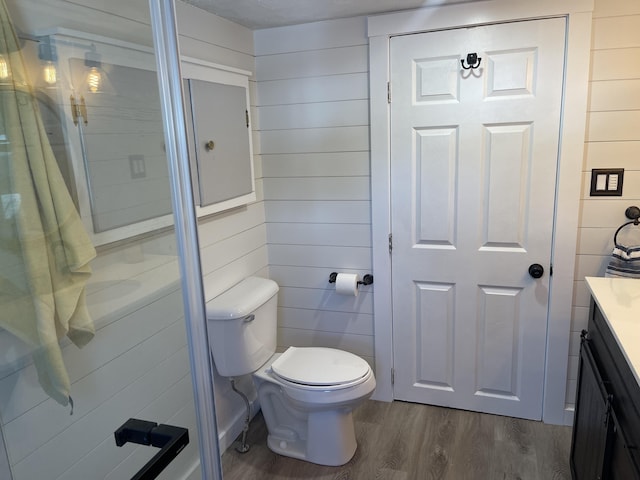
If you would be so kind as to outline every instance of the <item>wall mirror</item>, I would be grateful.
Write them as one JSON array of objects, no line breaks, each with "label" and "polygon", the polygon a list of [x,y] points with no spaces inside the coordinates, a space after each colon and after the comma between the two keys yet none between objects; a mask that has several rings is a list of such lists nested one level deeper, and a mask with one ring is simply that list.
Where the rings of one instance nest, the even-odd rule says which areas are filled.
[{"label": "wall mirror", "polygon": [[[75,197],[83,221],[95,245],[102,245],[150,232],[172,224],[169,176],[164,145],[162,119],[153,51],[147,47],[75,31],[60,29],[43,36],[57,52],[57,87],[46,93],[62,113],[58,116],[66,139],[67,151],[58,158],[69,182],[69,189]],[[255,199],[249,114],[248,85],[249,72],[188,59],[183,62],[188,125],[193,186],[198,215],[203,216],[245,204]]]}]

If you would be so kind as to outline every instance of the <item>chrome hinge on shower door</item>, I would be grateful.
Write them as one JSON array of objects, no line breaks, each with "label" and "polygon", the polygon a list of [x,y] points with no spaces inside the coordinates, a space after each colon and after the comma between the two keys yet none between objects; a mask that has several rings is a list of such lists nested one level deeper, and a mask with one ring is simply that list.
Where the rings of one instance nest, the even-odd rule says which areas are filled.
[{"label": "chrome hinge on shower door", "polygon": [[76,99],[72,94],[70,97],[70,104],[72,117],[74,125],[78,125],[80,117],[85,125],[89,124],[88,123],[86,103],[84,97],[80,96],[79,103]]},{"label": "chrome hinge on shower door", "polygon": [[390,232],[388,235],[388,250],[390,255],[392,252],[393,247],[392,240],[392,235]]},{"label": "chrome hinge on shower door", "polygon": [[391,368],[391,384],[394,385],[395,381],[395,372],[394,368]]}]

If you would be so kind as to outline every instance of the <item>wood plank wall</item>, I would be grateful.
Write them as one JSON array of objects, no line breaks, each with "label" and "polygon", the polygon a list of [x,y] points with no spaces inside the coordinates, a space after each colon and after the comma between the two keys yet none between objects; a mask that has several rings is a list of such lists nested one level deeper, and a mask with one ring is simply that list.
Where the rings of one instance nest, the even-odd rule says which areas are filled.
[{"label": "wood plank wall", "polygon": [[[88,305],[98,330],[93,341],[81,350],[63,340],[63,356],[71,378],[75,410],[73,414],[46,397],[39,387],[29,353],[5,332],[0,332],[2,351],[0,374],[0,419],[10,470],[0,456],[0,478],[17,480],[48,479],[128,478],[156,452],[152,448],[128,446],[116,448],[112,432],[130,416],[189,427],[191,443],[161,477],[168,479],[199,478],[196,422],[173,234],[164,233],[115,247],[102,248],[92,265],[94,273],[88,287]],[[256,178],[258,200],[254,204],[202,220],[199,230],[203,271],[207,298],[213,297],[248,275],[267,275],[266,232],[258,141],[256,144]],[[62,26],[141,43],[151,41],[147,17],[126,1],[103,2],[96,0],[85,0],[86,8],[64,2],[71,10],[60,9],[60,3],[47,0],[9,0],[9,8],[22,31],[31,33],[50,26]],[[177,1],[182,53],[192,57],[254,71],[253,34],[247,29]],[[227,380],[216,376],[218,425],[223,438],[223,447],[239,433],[244,415],[244,403],[231,391]],[[255,397],[250,377],[245,377],[238,385]],[[255,83],[252,78],[252,106],[255,98]]]},{"label": "wood plank wall", "polygon": [[261,30],[254,32],[258,96],[257,111],[259,117],[270,275],[280,285],[278,346],[281,350],[289,346],[326,346],[344,349],[360,355],[373,365],[373,286],[363,287],[358,297],[338,296],[327,278],[332,271],[364,274],[371,272],[371,256],[368,88],[368,42],[365,17]]},{"label": "wood plank wall", "polygon": [[[255,32],[255,65],[250,31],[178,2],[182,51],[187,55],[258,72],[251,85],[258,202],[247,208],[217,216],[202,223],[203,269],[209,298],[250,274],[270,275],[280,284],[279,345],[323,345],[344,348],[373,361],[373,287],[366,287],[358,297],[336,297],[326,279],[331,271],[368,273],[371,268],[368,113],[368,56],[364,17]],[[15,480],[43,478],[90,478],[103,471],[106,478],[124,478],[151,453],[143,449],[128,451],[113,448],[111,435],[118,418],[138,415],[195,428],[180,298],[175,286],[156,290],[145,305],[134,311],[120,311],[115,300],[133,284],[125,283],[107,290],[95,288],[89,301],[103,319],[95,341],[83,350],[64,344],[65,359],[72,375],[77,407],[73,417],[38,393],[33,368],[24,360],[0,378],[0,410],[1,424]],[[573,403],[579,331],[586,325],[588,297],[582,278],[603,273],[614,231],[624,220],[624,208],[640,202],[639,176],[640,72],[640,5],[634,0],[596,0],[588,136],[585,149],[584,184],[572,320],[571,365],[567,385],[567,404]],[[135,257],[141,253],[155,259],[175,252],[171,242],[162,237],[103,252],[96,263],[94,281],[110,282],[107,265],[126,254]],[[622,199],[589,199],[587,186],[591,168],[625,167],[625,187]],[[223,379],[216,381],[220,429],[230,428],[242,413]],[[129,279],[134,282],[175,273],[175,265],[158,262],[137,264]],[[34,12],[42,12],[42,2],[10,0],[9,6],[29,31]],[[178,479],[195,459],[192,452],[170,474]],[[102,27],[114,18],[103,9],[96,13]],[[76,14],[67,17],[71,29],[84,25]]]},{"label": "wood plank wall", "polygon": [[[362,352],[353,335],[363,335],[372,330],[367,318],[367,330],[352,330],[349,325],[342,325],[331,312],[345,310],[346,314],[370,315],[366,306],[336,305],[324,282],[324,274],[345,265],[363,273],[365,257],[357,257],[371,246],[359,239],[370,238],[368,214],[370,196],[366,195],[368,146],[364,133],[369,120],[364,118],[367,87],[366,41],[362,17],[256,31],[255,36],[263,162],[269,257],[272,276],[284,288],[280,300],[280,348],[293,344],[331,344]],[[586,326],[588,298],[583,276],[603,275],[616,227],[625,222],[624,211],[627,206],[640,203],[640,129],[640,63],[640,4],[634,0],[597,0],[594,14],[588,133],[586,140],[581,213],[573,300],[573,309],[566,403],[569,409],[574,402],[580,330]],[[588,188],[591,168],[626,168],[623,198],[588,198]],[[329,323],[327,318],[335,318],[336,325]]]},{"label": "wood plank wall", "polygon": [[[613,236],[617,228],[627,220],[624,214],[626,207],[640,204],[640,61],[640,3],[636,0],[596,0],[593,20],[591,66],[590,94],[584,166],[580,225],[578,236],[569,366],[566,401],[569,408],[574,405],[578,362],[580,331],[587,326],[589,294],[584,281],[584,276],[603,276],[613,245]],[[589,197],[591,168],[625,168],[623,197]],[[635,245],[640,245],[640,230],[627,227],[618,238]]]}]

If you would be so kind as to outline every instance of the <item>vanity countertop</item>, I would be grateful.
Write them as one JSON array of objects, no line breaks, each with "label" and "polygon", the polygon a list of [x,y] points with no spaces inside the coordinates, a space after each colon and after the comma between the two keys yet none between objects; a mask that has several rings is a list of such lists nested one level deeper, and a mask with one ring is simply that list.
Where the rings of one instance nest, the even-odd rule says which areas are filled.
[{"label": "vanity countertop", "polygon": [[586,283],[593,297],[611,330],[638,383],[640,384],[640,279],[592,277],[586,277]]}]

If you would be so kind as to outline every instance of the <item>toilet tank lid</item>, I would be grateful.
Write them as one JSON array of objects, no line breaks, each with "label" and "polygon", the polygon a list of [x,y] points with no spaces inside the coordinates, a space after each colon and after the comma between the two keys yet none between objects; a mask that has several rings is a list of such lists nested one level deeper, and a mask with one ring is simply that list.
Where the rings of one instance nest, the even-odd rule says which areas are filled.
[{"label": "toilet tank lid", "polygon": [[278,292],[279,288],[276,282],[268,279],[257,277],[248,277],[208,302],[206,305],[207,320],[231,320],[245,317],[268,301]]}]

